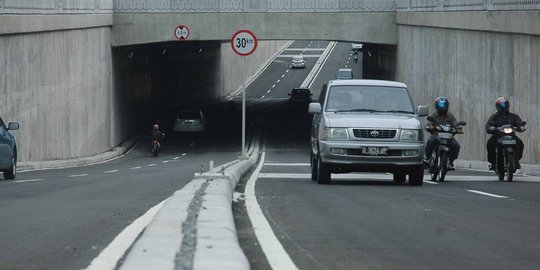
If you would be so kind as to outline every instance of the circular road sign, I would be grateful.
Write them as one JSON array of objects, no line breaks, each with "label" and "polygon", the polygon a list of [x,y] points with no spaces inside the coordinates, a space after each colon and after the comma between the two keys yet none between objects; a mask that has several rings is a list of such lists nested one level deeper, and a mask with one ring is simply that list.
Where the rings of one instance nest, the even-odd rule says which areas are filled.
[{"label": "circular road sign", "polygon": [[255,36],[252,31],[246,30],[239,30],[232,36],[231,43],[232,48],[235,53],[242,56],[247,56],[251,54],[256,50],[257,46],[257,40]]},{"label": "circular road sign", "polygon": [[190,32],[188,27],[183,25],[177,25],[174,31],[174,35],[176,39],[181,40],[186,40],[189,36],[189,34]]}]

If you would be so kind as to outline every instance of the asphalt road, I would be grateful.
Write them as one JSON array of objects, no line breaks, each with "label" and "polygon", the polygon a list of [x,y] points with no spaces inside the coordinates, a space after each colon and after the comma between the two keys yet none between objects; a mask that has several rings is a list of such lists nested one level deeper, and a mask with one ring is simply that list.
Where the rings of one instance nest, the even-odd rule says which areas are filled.
[{"label": "asphalt road", "polygon": [[[254,269],[293,269],[536,269],[540,269],[540,210],[540,178],[520,175],[511,183],[498,181],[496,175],[488,171],[476,171],[459,168],[449,173],[445,182],[435,183],[428,181],[429,176],[425,175],[425,185],[418,187],[393,183],[391,174],[333,174],[332,185],[320,185],[310,180],[309,153],[309,129],[311,118],[306,112],[284,99],[289,91],[304,80],[304,72],[295,77],[280,81],[270,95],[253,102],[272,104],[278,108],[264,118],[265,129],[263,147],[265,155],[261,169],[250,181],[256,178],[255,193],[262,215],[255,220],[247,216],[246,203],[242,198],[234,204],[235,218],[239,240]],[[315,98],[323,82],[334,76],[337,68],[344,67],[350,54],[350,44],[342,43],[337,45],[312,86]],[[261,78],[277,78],[284,72],[271,65]],[[256,237],[252,224],[259,224],[262,218],[272,227],[268,232],[258,225],[257,229],[264,239]],[[251,88],[266,89],[275,82],[269,81],[255,81]],[[246,191],[248,176],[237,190],[239,196]],[[264,246],[272,236],[280,245]],[[278,267],[290,258],[292,268]],[[273,65],[280,66],[279,56]],[[275,252],[281,248],[283,253]]]},{"label": "asphalt road", "polygon": [[[163,142],[163,150],[158,157],[153,157],[149,152],[151,143],[149,137],[145,137],[125,156],[105,163],[89,166],[74,168],[47,170],[19,173],[16,181],[0,180],[0,269],[83,269],[125,228],[151,208],[167,198],[193,179],[193,173],[208,170],[209,161],[213,160],[216,166],[236,159],[241,153],[241,134],[237,129],[231,128],[230,122],[222,122],[222,126],[210,126],[210,130],[205,134],[193,136],[178,136],[169,132]],[[210,109],[210,115],[219,115],[224,108],[215,107]]]}]

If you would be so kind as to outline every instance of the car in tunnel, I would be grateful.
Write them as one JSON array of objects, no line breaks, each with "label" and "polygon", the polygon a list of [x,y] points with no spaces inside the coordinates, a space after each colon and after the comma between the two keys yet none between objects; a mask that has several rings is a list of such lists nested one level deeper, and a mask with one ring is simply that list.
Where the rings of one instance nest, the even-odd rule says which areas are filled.
[{"label": "car in tunnel", "polygon": [[353,79],[353,73],[351,68],[341,68],[337,70],[336,78],[340,80],[349,79]]},{"label": "car in tunnel", "polygon": [[297,56],[293,56],[292,59],[291,68],[305,68],[305,61],[303,56],[301,55],[295,55]]},{"label": "car in tunnel", "polygon": [[206,130],[206,120],[202,110],[198,109],[191,109],[187,110],[183,110],[177,113],[176,118],[174,125],[173,131],[178,132],[202,132]]},{"label": "car in tunnel", "polygon": [[0,171],[2,171],[5,179],[15,179],[16,175],[17,161],[17,149],[16,142],[14,136],[8,131],[19,129],[19,124],[16,122],[10,122],[6,128],[4,121],[0,117]]}]

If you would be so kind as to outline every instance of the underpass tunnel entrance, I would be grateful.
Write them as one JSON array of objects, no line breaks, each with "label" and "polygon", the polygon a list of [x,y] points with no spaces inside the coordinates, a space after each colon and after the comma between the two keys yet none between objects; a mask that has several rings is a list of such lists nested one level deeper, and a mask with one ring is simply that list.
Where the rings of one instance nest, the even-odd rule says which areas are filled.
[{"label": "underpass tunnel entrance", "polygon": [[168,125],[178,111],[184,108],[191,108],[200,107],[215,98],[215,89],[221,89],[220,70],[220,56],[221,42],[170,42],[118,47],[112,49],[113,60],[114,101],[117,109],[114,117],[118,117],[123,126],[118,128],[125,132],[134,133],[148,131],[155,120],[159,120],[163,125]]},{"label": "underpass tunnel entrance", "polygon": [[362,78],[367,79],[396,80],[397,51],[397,46],[395,45],[380,44],[364,43],[362,50],[362,59],[363,71]]}]

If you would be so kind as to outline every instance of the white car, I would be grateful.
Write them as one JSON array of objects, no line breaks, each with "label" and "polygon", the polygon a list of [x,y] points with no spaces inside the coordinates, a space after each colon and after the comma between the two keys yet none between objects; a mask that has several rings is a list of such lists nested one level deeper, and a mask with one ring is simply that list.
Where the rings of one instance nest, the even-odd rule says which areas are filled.
[{"label": "white car", "polygon": [[203,114],[201,110],[187,110],[183,111],[180,111],[177,115],[174,126],[173,130],[176,132],[201,132],[205,131],[206,125],[205,119]]},{"label": "white car", "polygon": [[292,61],[291,68],[305,68],[305,61],[303,57],[304,56],[298,55],[292,57]]},{"label": "white car", "polygon": [[363,44],[357,43],[352,43],[351,48],[352,51],[362,51],[363,48]]}]

